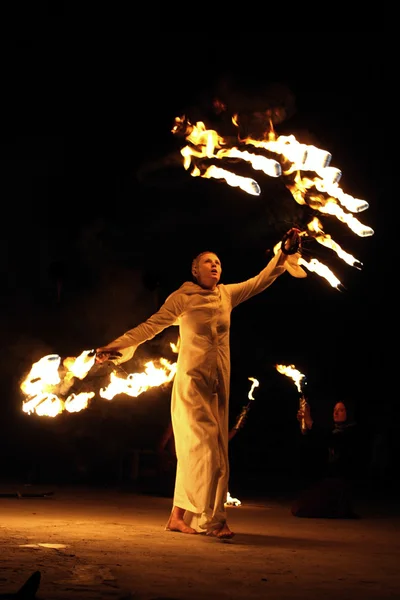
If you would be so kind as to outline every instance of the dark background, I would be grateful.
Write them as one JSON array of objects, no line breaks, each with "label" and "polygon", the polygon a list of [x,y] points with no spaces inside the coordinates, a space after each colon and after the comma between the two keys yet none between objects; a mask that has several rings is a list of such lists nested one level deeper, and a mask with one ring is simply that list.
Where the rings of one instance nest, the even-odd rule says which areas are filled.
[{"label": "dark background", "polygon": [[[295,477],[303,467],[302,438],[296,418],[299,394],[292,381],[277,372],[275,364],[294,364],[307,378],[306,393],[316,419],[329,424],[334,402],[348,398],[370,438],[372,455],[377,438],[384,444],[378,469],[391,478],[398,463],[396,378],[394,295],[386,288],[397,280],[390,247],[395,236],[395,194],[389,141],[396,118],[390,44],[380,31],[285,32],[237,36],[231,31],[195,33],[184,27],[162,29],[162,21],[136,22],[135,32],[144,25],[144,37],[108,34],[82,26],[78,36],[62,36],[64,15],[44,9],[42,27],[20,29],[7,45],[6,126],[0,138],[0,164],[3,210],[1,266],[3,353],[0,370],[2,386],[2,471],[5,479],[43,483],[49,481],[128,482],[131,448],[154,448],[169,420],[169,387],[148,391],[137,398],[117,397],[109,403],[97,395],[84,412],[52,418],[23,414],[20,385],[34,361],[53,352],[64,358],[105,343],[150,316],[176,287],[189,278],[191,258],[206,248],[221,255],[224,283],[246,279],[262,269],[284,232],[294,224],[304,228],[310,215],[292,199],[282,180],[274,180],[240,165],[243,173],[258,180],[263,193],[257,198],[219,181],[191,177],[178,160],[184,140],[171,133],[175,117],[182,115],[230,130],[228,120],[221,124],[212,111],[212,98],[222,95],[228,106],[250,115],[269,103],[285,106],[286,118],[275,127],[277,134],[290,134],[332,152],[332,165],[341,169],[343,191],[367,201],[370,209],[356,216],[376,233],[363,239],[332,218],[318,214],[326,232],[364,265],[360,271],[347,265],[315,243],[306,245],[304,252],[326,262],[344,283],[340,292],[312,272],[302,281],[285,274],[264,293],[237,308],[232,315],[231,342],[232,367],[231,422],[235,420],[247,398],[253,376],[260,382],[245,428],[232,440],[232,478],[238,488],[243,480],[265,491],[272,476]],[[145,360],[163,356],[175,360],[168,343],[178,339],[173,327],[139,349],[127,370],[142,371]],[[107,373],[107,367],[91,371],[83,385],[99,389]]]}]

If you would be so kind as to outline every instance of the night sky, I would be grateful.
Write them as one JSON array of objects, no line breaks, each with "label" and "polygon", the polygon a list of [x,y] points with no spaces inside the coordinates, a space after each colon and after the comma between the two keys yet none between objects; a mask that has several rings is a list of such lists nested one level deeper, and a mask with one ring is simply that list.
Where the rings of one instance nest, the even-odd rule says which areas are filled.
[{"label": "night sky", "polygon": [[[361,271],[346,265],[313,241],[305,244],[304,252],[326,262],[342,281],[340,292],[312,272],[302,281],[285,274],[263,293],[233,311],[231,334],[232,372],[231,415],[233,420],[247,400],[251,376],[261,381],[242,439],[242,451],[258,453],[266,434],[274,448],[283,438],[288,461],[299,433],[296,418],[298,393],[291,381],[276,371],[276,363],[293,364],[307,376],[307,395],[316,414],[329,421],[334,401],[350,397],[360,421],[374,426],[378,404],[380,425],[390,429],[399,409],[389,388],[391,359],[387,335],[395,328],[387,267],[388,221],[393,219],[393,188],[384,147],[391,121],[391,95],[387,49],[372,33],[340,32],[340,43],[324,45],[324,53],[298,33],[284,47],[278,35],[232,46],[229,35],[189,44],[182,33],[159,33],[156,27],[145,50],[137,40],[111,46],[90,39],[79,53],[61,47],[55,31],[45,38],[24,32],[10,45],[9,128],[0,138],[0,164],[4,213],[2,244],[2,328],[6,339],[1,369],[5,431],[29,439],[75,428],[79,417],[60,416],[58,424],[21,415],[19,384],[32,362],[51,352],[70,357],[105,343],[142,321],[158,308],[166,296],[190,276],[191,259],[205,248],[217,252],[222,260],[224,283],[251,278],[263,267],[286,230],[295,225],[305,228],[310,213],[294,201],[284,184],[239,164],[240,173],[256,178],[262,189],[261,197],[251,196],[220,181],[191,176],[182,166],[179,151],[185,140],[171,133],[175,117],[185,115],[192,121],[204,120],[209,128],[225,128],[226,136],[235,131],[227,116],[231,107],[249,115],[271,101],[285,107],[287,117],[274,127],[277,135],[289,135],[332,152],[331,165],[343,170],[340,184],[346,192],[369,203],[369,209],[356,216],[376,233],[363,239],[333,218],[318,214],[326,232],[364,265]],[[169,389],[149,393],[133,400],[118,399],[106,407],[100,401],[90,413],[92,431],[100,431],[99,418],[117,425],[128,416],[133,429],[123,435],[139,435],[139,428],[156,437],[168,418]],[[173,360],[168,343],[177,339],[174,327],[139,349],[131,368],[139,371],[145,359],[166,355]],[[221,95],[229,107],[222,119],[213,112],[212,99]]]}]

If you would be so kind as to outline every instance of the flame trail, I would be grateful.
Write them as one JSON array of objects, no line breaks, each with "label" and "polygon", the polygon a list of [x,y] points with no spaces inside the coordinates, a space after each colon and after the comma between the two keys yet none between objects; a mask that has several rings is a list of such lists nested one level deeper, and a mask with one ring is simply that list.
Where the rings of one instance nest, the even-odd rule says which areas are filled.
[{"label": "flame trail", "polygon": [[[270,131],[264,132],[262,139],[254,139],[250,136],[240,138],[238,134],[233,140],[223,137],[215,130],[207,127],[203,120],[193,124],[183,115],[175,118],[172,134],[184,132],[187,144],[181,149],[184,167],[194,177],[224,180],[230,187],[238,187],[250,195],[261,196],[261,187],[256,179],[235,174],[224,165],[232,159],[242,161],[269,177],[285,177],[284,183],[297,203],[328,217],[334,217],[361,238],[374,235],[374,230],[361,222],[355,215],[369,208],[368,201],[356,198],[345,192],[339,185],[343,172],[331,164],[332,156],[330,152],[312,145],[299,142],[294,135],[276,135],[270,120]],[[322,225],[319,225],[319,233],[311,236],[319,243],[332,251],[347,264],[359,269],[363,264],[347,252],[327,234],[322,231]],[[298,264],[325,279],[337,290],[343,285],[330,268],[314,258],[308,261],[302,257]],[[240,120],[238,115],[232,115],[232,122],[239,132]],[[308,226],[308,234],[313,231],[314,218]],[[255,148],[257,153],[250,152],[249,147]],[[274,250],[276,252],[281,245],[277,245]],[[277,159],[270,157],[271,153],[275,155]],[[314,172],[315,176],[311,177],[309,172]]]},{"label": "flame trail", "polygon": [[[46,355],[33,364],[29,372],[20,385],[20,389],[27,398],[23,401],[22,409],[24,413],[53,417],[65,411],[72,413],[80,411],[87,408],[91,399],[95,396],[95,391],[87,391],[78,393],[70,392],[77,378],[83,381],[95,363],[95,352],[91,350],[84,350],[79,357],[67,357],[61,365],[61,357],[56,354]],[[118,394],[125,394],[135,398],[150,388],[165,385],[172,381],[175,375],[177,363],[173,363],[162,357],[158,361],[159,367],[152,361],[146,362],[144,371],[140,373],[132,373],[122,377],[114,370],[110,375],[110,380],[107,386],[100,389],[99,394],[102,398],[110,400]]]}]

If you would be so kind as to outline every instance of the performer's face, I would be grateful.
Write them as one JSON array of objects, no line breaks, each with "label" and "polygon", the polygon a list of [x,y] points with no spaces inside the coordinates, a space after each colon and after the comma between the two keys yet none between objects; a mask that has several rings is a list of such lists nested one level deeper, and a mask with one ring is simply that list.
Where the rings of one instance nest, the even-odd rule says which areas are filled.
[{"label": "performer's face", "polygon": [[200,286],[209,289],[214,289],[220,280],[222,270],[220,261],[217,255],[211,252],[206,252],[201,254],[193,267],[193,274]]},{"label": "performer's face", "polygon": [[343,422],[347,420],[347,412],[344,403],[340,402],[338,402],[334,407],[333,414],[333,418],[335,423],[339,423]]}]

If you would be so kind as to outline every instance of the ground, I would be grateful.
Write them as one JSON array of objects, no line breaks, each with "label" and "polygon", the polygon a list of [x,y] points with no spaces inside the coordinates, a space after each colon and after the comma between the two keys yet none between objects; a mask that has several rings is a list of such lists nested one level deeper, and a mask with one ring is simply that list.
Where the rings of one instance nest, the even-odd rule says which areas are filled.
[{"label": "ground", "polygon": [[[41,571],[41,585],[36,597],[41,600],[211,600],[215,599],[322,600],[382,600],[400,598],[400,576],[398,566],[400,512],[394,503],[384,499],[361,501],[360,518],[355,520],[301,519],[291,516],[288,498],[240,498],[242,505],[228,507],[230,527],[237,533],[233,540],[221,541],[201,535],[186,535],[163,530],[171,508],[171,499],[109,488],[66,487],[32,488],[2,485],[0,489],[0,598],[18,589],[32,572]],[[20,497],[17,492],[54,492],[46,497]]]}]

